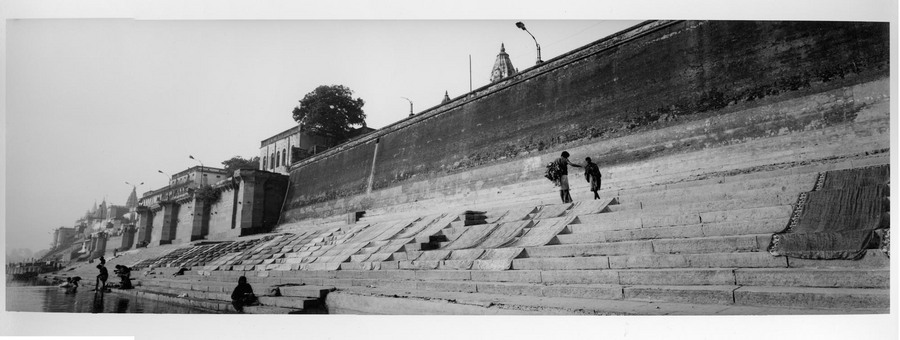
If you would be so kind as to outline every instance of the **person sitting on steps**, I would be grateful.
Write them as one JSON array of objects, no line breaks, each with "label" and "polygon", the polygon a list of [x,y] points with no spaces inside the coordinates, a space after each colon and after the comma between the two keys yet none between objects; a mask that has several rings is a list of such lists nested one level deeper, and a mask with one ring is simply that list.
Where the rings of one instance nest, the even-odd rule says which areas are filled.
[{"label": "person sitting on steps", "polygon": [[257,299],[253,292],[251,285],[247,282],[247,278],[245,276],[241,276],[238,280],[238,284],[233,291],[231,295],[232,300],[232,304],[236,311],[243,314],[243,307],[246,306],[255,304],[257,301]]}]

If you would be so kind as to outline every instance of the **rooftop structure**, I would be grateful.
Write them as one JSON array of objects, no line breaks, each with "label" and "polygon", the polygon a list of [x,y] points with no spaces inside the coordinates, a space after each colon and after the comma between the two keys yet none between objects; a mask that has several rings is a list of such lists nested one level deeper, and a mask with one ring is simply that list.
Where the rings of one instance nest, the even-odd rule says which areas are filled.
[{"label": "rooftop structure", "polygon": [[515,75],[517,71],[513,66],[508,54],[505,51],[505,46],[501,42],[501,49],[492,68],[490,81],[493,83],[505,78]]}]

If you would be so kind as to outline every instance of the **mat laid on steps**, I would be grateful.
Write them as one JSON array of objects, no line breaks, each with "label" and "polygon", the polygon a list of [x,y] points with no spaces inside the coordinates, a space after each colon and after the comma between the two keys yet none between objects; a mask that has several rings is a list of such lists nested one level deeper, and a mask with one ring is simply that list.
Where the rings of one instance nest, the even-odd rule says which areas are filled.
[{"label": "mat laid on steps", "polygon": [[888,228],[889,167],[885,165],[867,168],[832,171],[821,174],[813,191],[802,193],[795,208],[788,226],[784,231],[774,234],[768,251],[774,255],[813,259],[857,259],[863,256],[867,248],[878,246],[880,232],[876,233],[878,229]]}]

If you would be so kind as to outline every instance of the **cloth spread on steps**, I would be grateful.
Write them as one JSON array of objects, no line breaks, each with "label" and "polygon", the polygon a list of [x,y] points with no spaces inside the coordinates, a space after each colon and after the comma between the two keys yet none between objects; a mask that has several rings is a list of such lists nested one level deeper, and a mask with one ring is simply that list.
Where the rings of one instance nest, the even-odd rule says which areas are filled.
[{"label": "cloth spread on steps", "polygon": [[484,241],[476,247],[489,249],[502,247],[514,241],[519,236],[522,234],[524,228],[530,227],[533,221],[528,220],[522,221],[501,223],[495,230],[488,235]]},{"label": "cloth spread on steps", "polygon": [[497,228],[498,224],[486,224],[482,225],[475,225],[466,227],[465,231],[456,239],[445,246],[441,249],[465,249],[474,248],[481,243]]},{"label": "cloth spread on steps", "polygon": [[546,245],[568,225],[573,218],[571,217],[567,217],[565,218],[559,218],[540,220],[535,226],[528,229],[524,235],[510,245],[513,247],[529,247]]},{"label": "cloth spread on steps", "polygon": [[889,167],[885,165],[858,169],[830,171],[820,175],[816,188],[812,191],[801,194],[788,226],[781,232],[773,235],[769,248],[770,254],[792,257],[812,259],[860,259],[868,248],[878,248],[882,231],[876,234],[876,230],[889,227],[887,198],[889,194]]}]

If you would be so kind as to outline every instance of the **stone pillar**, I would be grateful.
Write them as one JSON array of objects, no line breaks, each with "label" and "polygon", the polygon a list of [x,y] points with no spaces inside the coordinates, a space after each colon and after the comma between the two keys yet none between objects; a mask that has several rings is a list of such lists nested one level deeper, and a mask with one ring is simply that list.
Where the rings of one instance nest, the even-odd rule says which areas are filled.
[{"label": "stone pillar", "polygon": [[192,226],[191,241],[205,239],[209,232],[209,213],[212,203],[204,200],[194,198],[194,212],[192,222]]},{"label": "stone pillar", "polygon": [[97,243],[97,239],[96,235],[91,235],[90,238],[90,242],[88,248],[88,253],[92,255],[93,254],[95,249],[96,249]]},{"label": "stone pillar", "polygon": [[151,239],[152,225],[154,214],[150,208],[142,206],[135,208],[139,215],[137,223],[137,238],[136,240],[137,244],[136,248],[143,247],[151,243]]},{"label": "stone pillar", "polygon": [[104,255],[106,250],[107,236],[105,233],[101,232],[96,235],[95,240],[95,245],[94,249],[92,253],[92,258],[98,258]]},{"label": "stone pillar", "polygon": [[289,181],[289,176],[267,172],[251,170],[240,170],[235,172],[235,177],[238,182],[238,197],[236,219],[241,235],[248,235],[263,232],[268,232],[277,223],[285,197],[285,191],[288,187]]},{"label": "stone pillar", "polygon": [[54,249],[58,247],[62,244],[60,241],[60,233],[61,235],[60,229],[56,229],[54,232],[53,236],[51,249]]},{"label": "stone pillar", "polygon": [[241,235],[245,235],[254,233],[256,228],[260,227],[262,223],[265,194],[263,189],[265,184],[266,178],[261,176],[256,176],[255,172],[240,170],[238,172],[240,181],[239,216],[238,226],[241,230]]},{"label": "stone pillar", "polygon": [[173,201],[169,201],[167,202],[162,202],[162,227],[160,239],[157,242],[158,245],[171,244],[176,237],[177,219],[179,205]]},{"label": "stone pillar", "polygon": [[135,225],[126,225],[123,230],[122,237],[122,241],[118,251],[130,250],[134,243],[136,231]]}]

